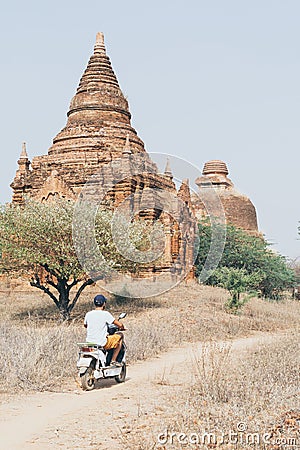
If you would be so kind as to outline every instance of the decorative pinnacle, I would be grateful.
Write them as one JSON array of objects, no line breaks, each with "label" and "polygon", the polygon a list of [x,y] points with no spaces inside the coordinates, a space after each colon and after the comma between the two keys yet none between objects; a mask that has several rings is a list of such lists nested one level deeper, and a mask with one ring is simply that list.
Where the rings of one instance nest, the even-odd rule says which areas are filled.
[{"label": "decorative pinnacle", "polygon": [[222,161],[218,160],[212,160],[205,163],[202,174],[205,175],[215,175],[213,174],[223,175],[227,176],[229,172],[226,163]]},{"label": "decorative pinnacle", "polygon": [[104,40],[104,35],[102,32],[98,32],[96,36],[96,42],[94,48],[94,53],[106,53],[105,45]]},{"label": "decorative pinnacle", "polygon": [[132,154],[132,152],[130,146],[129,133],[127,133],[126,138],[126,140],[124,148],[122,153],[124,154],[122,155],[128,155]]},{"label": "decorative pinnacle", "polygon": [[171,169],[169,157],[167,157],[166,165],[164,173],[165,176],[167,176],[172,179],[173,177],[172,171]]},{"label": "decorative pinnacle", "polygon": [[22,150],[20,155],[20,159],[28,159],[28,155],[26,149],[26,142],[23,142],[22,145]]}]

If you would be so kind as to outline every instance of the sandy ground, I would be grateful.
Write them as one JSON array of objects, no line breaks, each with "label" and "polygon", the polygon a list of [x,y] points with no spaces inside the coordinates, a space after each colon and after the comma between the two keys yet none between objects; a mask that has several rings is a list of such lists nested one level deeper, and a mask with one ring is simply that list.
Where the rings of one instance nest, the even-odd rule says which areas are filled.
[{"label": "sandy ground", "polygon": [[[147,414],[149,418],[149,430],[151,430],[151,417],[161,414],[160,407],[172,388],[176,394],[176,388],[190,383],[193,378],[193,362],[196,352],[202,348],[200,343],[194,345],[192,350],[190,345],[175,349],[156,358],[135,365],[128,368],[128,376],[126,382],[118,385],[114,380],[105,380],[98,383],[96,389],[90,392],[83,392],[75,382],[68,392],[60,393],[45,392],[15,399],[0,406],[0,449],[13,450],[82,449],[89,447],[101,450],[108,449],[112,450],[123,448],[120,436],[125,433],[130,433],[130,425],[135,418]],[[255,336],[232,341],[232,351],[239,355],[262,343],[278,338],[278,335],[256,334]]]}]

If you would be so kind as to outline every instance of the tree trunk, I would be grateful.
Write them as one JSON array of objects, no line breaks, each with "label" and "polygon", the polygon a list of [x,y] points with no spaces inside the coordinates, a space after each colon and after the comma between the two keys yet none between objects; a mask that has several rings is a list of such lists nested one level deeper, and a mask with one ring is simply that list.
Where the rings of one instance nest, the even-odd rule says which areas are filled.
[{"label": "tree trunk", "polygon": [[66,280],[62,279],[64,280],[59,280],[57,284],[57,289],[59,293],[59,300],[58,298],[59,306],[59,310],[63,321],[68,320],[70,319],[69,302],[70,302],[68,285]]},{"label": "tree trunk", "polygon": [[71,312],[75,306],[81,294],[86,287],[91,285],[94,284],[94,280],[90,279],[88,279],[81,285],[76,294],[72,302],[69,307],[69,313],[71,313]]}]

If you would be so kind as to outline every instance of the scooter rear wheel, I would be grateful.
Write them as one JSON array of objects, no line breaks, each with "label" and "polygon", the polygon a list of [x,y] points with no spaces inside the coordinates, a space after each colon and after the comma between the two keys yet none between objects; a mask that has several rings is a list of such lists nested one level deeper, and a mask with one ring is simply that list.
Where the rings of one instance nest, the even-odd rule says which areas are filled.
[{"label": "scooter rear wheel", "polygon": [[92,367],[89,367],[83,375],[81,375],[81,385],[83,390],[90,391],[94,389],[95,385],[94,371]]},{"label": "scooter rear wheel", "polygon": [[121,374],[115,377],[116,382],[121,383],[125,382],[126,376],[126,365],[123,361],[122,366],[122,368],[120,373]]}]

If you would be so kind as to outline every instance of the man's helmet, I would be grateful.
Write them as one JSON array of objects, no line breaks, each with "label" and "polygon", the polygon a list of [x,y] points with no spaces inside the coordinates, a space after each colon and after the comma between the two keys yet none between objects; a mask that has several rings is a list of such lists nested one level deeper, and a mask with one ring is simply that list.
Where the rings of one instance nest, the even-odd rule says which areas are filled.
[{"label": "man's helmet", "polygon": [[99,307],[103,306],[106,302],[107,300],[104,295],[97,295],[94,299],[94,305],[98,307]]}]

